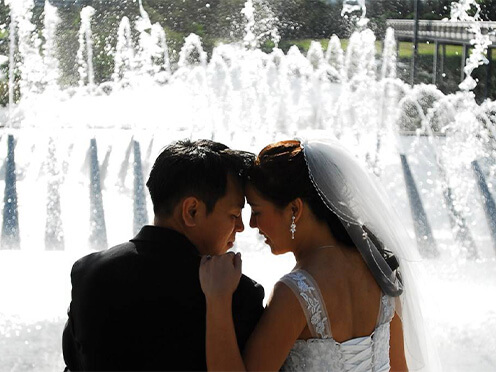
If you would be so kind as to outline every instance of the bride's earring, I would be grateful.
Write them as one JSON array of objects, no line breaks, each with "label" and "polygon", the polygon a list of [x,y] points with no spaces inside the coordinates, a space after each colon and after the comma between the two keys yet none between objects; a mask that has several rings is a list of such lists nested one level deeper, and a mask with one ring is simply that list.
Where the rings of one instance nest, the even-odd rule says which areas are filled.
[{"label": "bride's earring", "polygon": [[292,239],[294,240],[294,234],[296,230],[295,217],[293,214],[292,218],[292,222],[290,226],[291,238]]}]

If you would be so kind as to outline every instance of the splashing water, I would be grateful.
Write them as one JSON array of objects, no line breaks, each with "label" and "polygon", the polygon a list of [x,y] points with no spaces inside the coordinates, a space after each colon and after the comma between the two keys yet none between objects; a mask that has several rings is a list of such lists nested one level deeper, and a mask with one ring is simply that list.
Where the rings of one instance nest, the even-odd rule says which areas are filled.
[{"label": "splashing water", "polygon": [[44,82],[50,90],[56,89],[57,80],[60,75],[58,59],[56,55],[56,31],[60,20],[58,16],[56,8],[46,1],[44,10],[45,14],[43,32],[43,37],[45,41],[43,45],[43,63],[45,74]]},{"label": "splashing water", "polygon": [[79,32],[79,48],[77,55],[79,78],[79,87],[87,86],[90,91],[94,88],[94,78],[93,55],[93,44],[91,26],[91,19],[95,13],[95,9],[89,6],[84,8],[81,13],[81,26]]},{"label": "splashing water", "polygon": [[343,7],[340,15],[346,19],[350,19],[355,22],[357,26],[361,27],[365,27],[369,21],[366,17],[366,5],[365,0],[343,0]]},{"label": "splashing water", "polygon": [[396,65],[397,61],[396,50],[396,41],[394,35],[394,30],[390,28],[387,28],[384,43],[383,57],[383,61],[381,69],[381,79],[387,79],[385,78],[396,79]]},{"label": "splashing water", "polygon": [[115,55],[114,56],[114,72],[112,76],[113,83],[121,82],[125,86],[134,80],[132,74],[135,69],[135,59],[133,42],[131,32],[131,26],[128,17],[124,16],[121,20],[118,31],[118,36]]},{"label": "splashing water", "polygon": [[245,28],[245,33],[244,42],[245,46],[252,49],[256,48],[258,43],[255,36],[254,32],[255,22],[254,15],[255,11],[252,0],[248,0],[245,4],[244,9],[243,7],[242,13],[246,18],[247,20]]},{"label": "splashing water", "polygon": [[[170,58],[165,34],[160,24],[153,24],[139,0],[139,18],[133,25],[126,16],[120,22],[116,44],[107,46],[116,61],[111,80],[98,84],[94,80],[91,20],[96,11],[88,7],[82,9],[78,56],[80,78],[77,87],[64,88],[57,85],[60,73],[55,51],[58,14],[46,1],[43,43],[35,34],[30,19],[32,1],[10,1],[15,39],[11,37],[11,71],[18,69],[21,79],[21,101],[0,110],[0,122],[8,122],[10,128],[0,131],[0,143],[7,143],[10,134],[16,138],[16,170],[19,202],[20,252],[0,251],[0,283],[19,282],[18,287],[1,286],[0,297],[7,300],[1,312],[18,315],[24,322],[63,317],[70,294],[68,278],[72,260],[90,251],[88,237],[97,229],[89,205],[98,201],[100,226],[105,223],[108,246],[127,240],[141,221],[152,220],[150,200],[143,203],[141,173],[145,178],[157,154],[166,143],[179,138],[212,138],[234,147],[258,152],[266,143],[309,133],[315,136],[336,136],[355,153],[358,159],[379,177],[413,238],[416,231],[401,159],[406,159],[437,245],[438,256],[425,261],[432,280],[423,289],[429,301],[426,309],[446,370],[494,370],[495,361],[496,303],[488,294],[496,291],[495,253],[478,181],[471,167],[477,161],[486,179],[487,188],[494,196],[496,181],[496,104],[489,100],[478,106],[471,91],[447,95],[430,85],[409,86],[396,77],[396,49],[393,30],[387,30],[382,57],[378,59],[373,31],[360,27],[350,38],[345,52],[338,37],[332,36],[326,51],[314,41],[305,56],[295,45],[286,53],[276,47],[268,54],[257,48],[268,36],[277,44],[276,20],[260,1],[250,0],[244,4],[245,38],[238,43],[215,46],[209,58],[198,35],[190,34],[177,54],[178,59]],[[246,231],[236,242],[245,255],[245,271],[269,288],[292,265],[291,259],[270,257],[252,231]],[[348,9],[365,19],[365,2],[346,2]],[[7,153],[0,151],[0,165],[6,162]],[[25,281],[36,273],[39,284]],[[460,235],[462,229],[469,231],[474,245],[470,245],[467,233]],[[0,320],[0,337],[8,334]],[[47,369],[60,369],[60,359]],[[458,293],[465,289],[467,297],[460,300]],[[0,185],[7,183],[0,169]],[[58,338],[52,346],[59,352]],[[265,15],[256,14],[261,8]]]},{"label": "splashing water", "polygon": [[[470,22],[469,31],[474,34],[474,38],[469,41],[474,46],[469,57],[468,57],[464,68],[464,72],[466,76],[463,82],[459,84],[459,88],[464,91],[469,91],[474,89],[477,85],[477,81],[471,76],[473,71],[478,67],[489,62],[485,55],[486,55],[488,48],[492,43],[488,34],[482,34],[480,23],[481,19],[480,14],[481,9],[479,4],[474,0],[459,0],[459,3],[452,3],[451,10],[451,21],[455,22],[459,21]],[[474,16],[470,16],[469,13],[471,10],[475,10]]]},{"label": "splashing water", "polygon": [[[262,0],[247,0],[241,12],[246,19],[245,29],[244,27],[245,34],[243,41],[245,47],[249,49],[254,49],[260,46],[261,42],[270,36],[270,40],[274,43],[276,49],[281,38],[278,31],[277,26],[279,20],[273,14],[269,6]],[[263,12],[263,17],[256,18],[257,13],[256,8],[257,7]]]}]

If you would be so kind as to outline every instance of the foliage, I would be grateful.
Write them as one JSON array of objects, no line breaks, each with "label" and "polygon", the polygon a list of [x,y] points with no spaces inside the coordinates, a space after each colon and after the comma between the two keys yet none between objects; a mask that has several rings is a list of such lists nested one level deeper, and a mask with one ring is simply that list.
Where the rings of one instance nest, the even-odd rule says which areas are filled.
[{"label": "foliage", "polygon": [[328,38],[334,34],[342,37],[346,36],[345,22],[340,14],[341,10],[341,4],[335,3],[329,4],[319,0],[273,0],[270,3],[276,15],[279,19],[282,27],[279,30],[283,39]]},{"label": "foliage", "polygon": [[478,0],[479,5],[480,3],[481,9],[481,17],[483,20],[490,21],[495,21],[496,19],[496,2],[493,0]]},{"label": "foliage", "polygon": [[[59,83],[63,86],[72,86],[77,84],[78,78],[76,57],[78,46],[78,35],[80,24],[80,11],[83,6],[90,5],[96,9],[92,22],[92,27],[94,42],[94,59],[95,81],[99,83],[110,79],[114,68],[113,51],[117,42],[117,31],[121,20],[124,15],[130,19],[132,30],[140,13],[138,0],[90,0],[66,1],[49,0],[57,6],[62,21],[58,30],[58,45],[60,65],[62,73]],[[142,0],[143,7],[149,15],[151,23],[160,23],[166,33],[170,56],[173,63],[185,37],[194,32],[201,37],[204,49],[209,53],[220,42],[242,41],[246,21],[242,12],[246,0]],[[309,40],[322,39],[324,44],[334,34],[345,40],[353,30],[351,24],[341,17],[342,2],[323,0],[253,0],[259,18],[264,16],[264,10],[269,6],[272,14],[277,20],[278,31],[281,38],[279,45],[285,51],[294,43],[303,51],[308,50]],[[386,28],[386,20],[393,18],[413,18],[413,1],[395,0],[366,0],[368,25],[375,33],[378,40],[383,40]],[[420,19],[442,19],[450,16],[450,5],[453,0],[421,0]],[[8,40],[9,10],[4,1],[0,1],[0,54],[8,55],[9,44]],[[496,19],[496,0],[477,0],[481,6],[481,15],[483,19]],[[44,0],[36,0],[32,21],[36,27],[36,31],[41,38]],[[5,104],[8,97],[7,83],[4,78],[0,83],[0,104]],[[262,40],[260,46],[263,51],[269,51],[276,45],[270,40]],[[399,58],[408,58],[408,48],[402,44]],[[4,65],[0,69],[4,74],[8,73],[8,66]],[[137,42],[139,35],[135,30],[132,38]]]}]

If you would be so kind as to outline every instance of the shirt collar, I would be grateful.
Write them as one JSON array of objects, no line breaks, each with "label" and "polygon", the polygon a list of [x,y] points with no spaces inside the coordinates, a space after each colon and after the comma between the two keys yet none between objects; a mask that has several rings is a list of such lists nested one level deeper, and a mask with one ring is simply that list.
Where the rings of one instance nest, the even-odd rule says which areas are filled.
[{"label": "shirt collar", "polygon": [[157,226],[145,225],[134,238],[129,241],[134,242],[143,242],[150,243],[153,245],[159,245],[163,247],[163,252],[168,254],[179,253],[183,252],[198,256],[200,255],[196,248],[186,236],[174,230]]}]

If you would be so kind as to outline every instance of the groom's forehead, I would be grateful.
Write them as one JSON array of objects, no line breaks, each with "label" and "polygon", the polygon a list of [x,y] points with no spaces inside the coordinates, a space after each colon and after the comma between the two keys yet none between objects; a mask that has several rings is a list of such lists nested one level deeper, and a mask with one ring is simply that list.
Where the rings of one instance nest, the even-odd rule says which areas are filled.
[{"label": "groom's forehead", "polygon": [[228,198],[230,202],[232,208],[244,208],[245,202],[245,196],[243,188],[239,182],[234,183],[236,184],[232,184],[232,187],[227,188],[227,192],[231,194],[229,196]]},{"label": "groom's forehead", "polygon": [[245,195],[242,189],[238,189],[240,190],[233,191],[233,195],[231,199],[231,207],[234,208],[238,208],[243,209],[245,205]]}]

